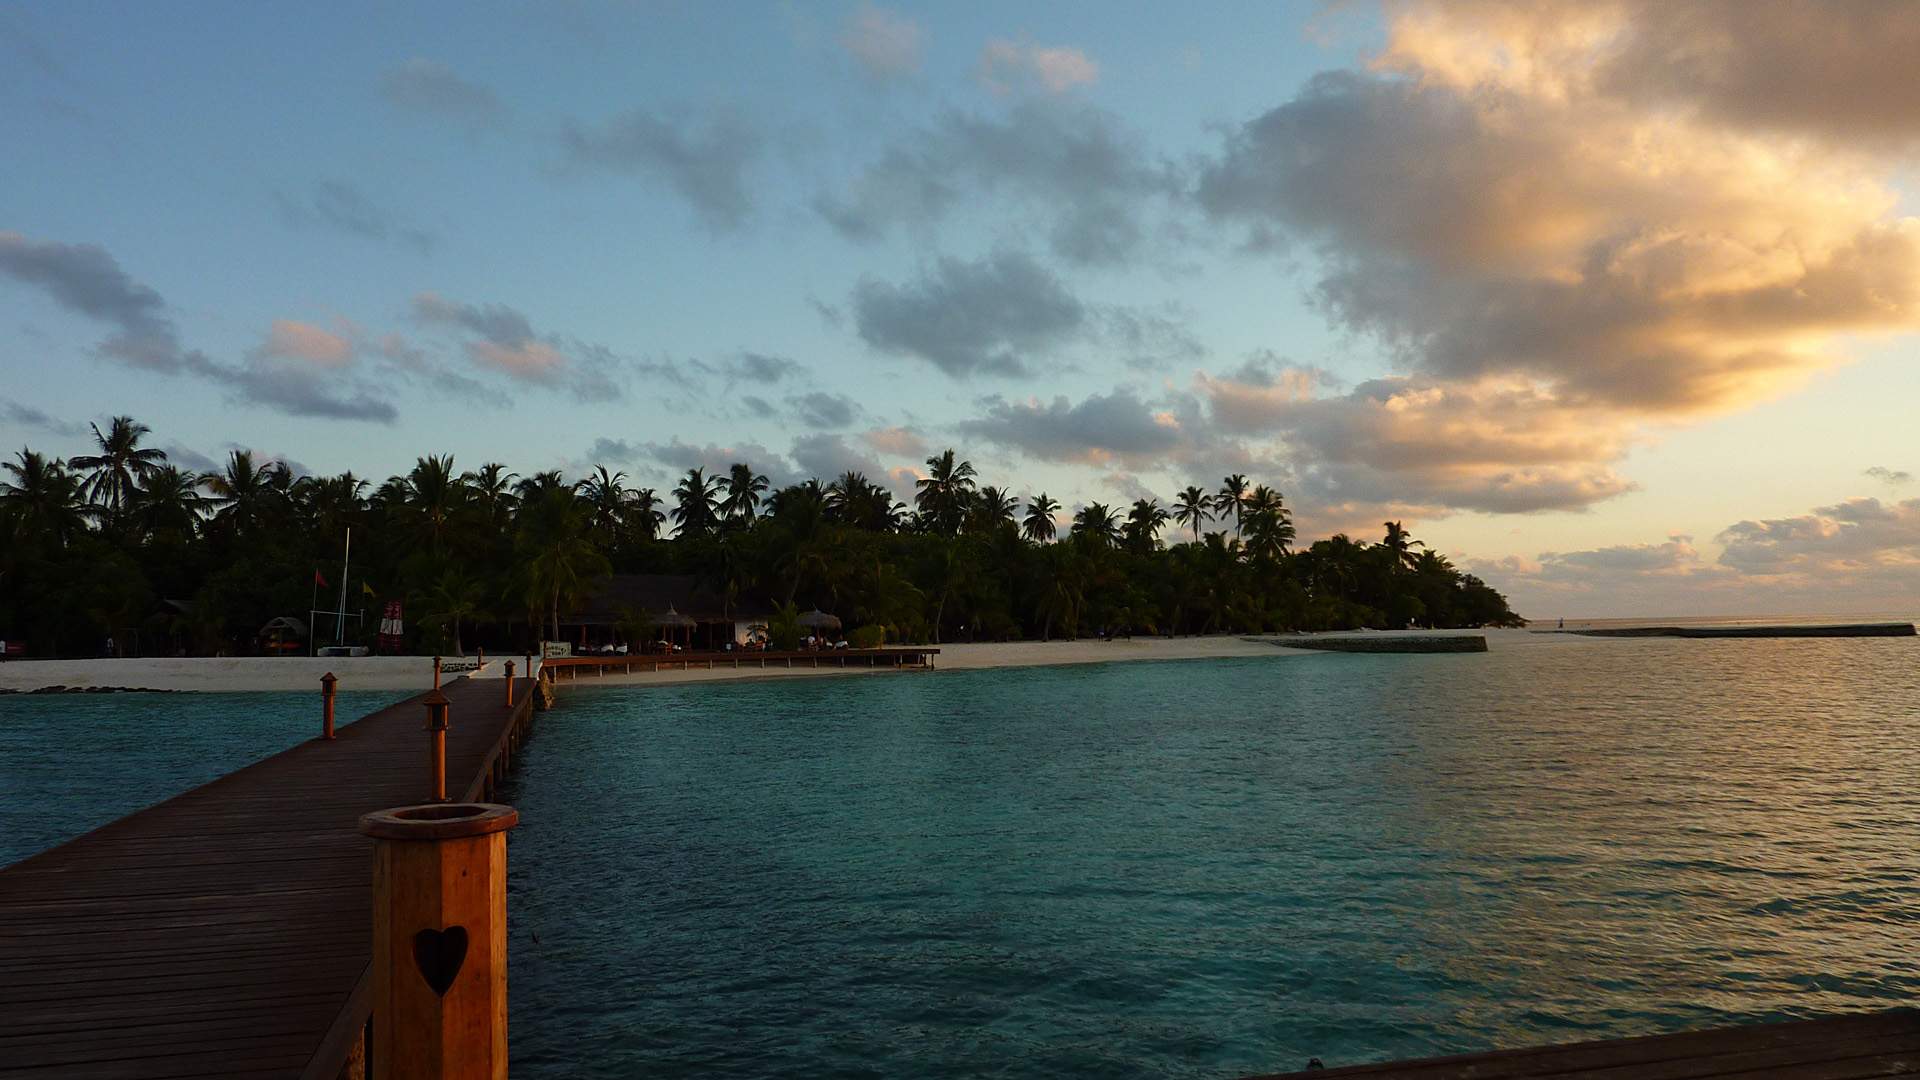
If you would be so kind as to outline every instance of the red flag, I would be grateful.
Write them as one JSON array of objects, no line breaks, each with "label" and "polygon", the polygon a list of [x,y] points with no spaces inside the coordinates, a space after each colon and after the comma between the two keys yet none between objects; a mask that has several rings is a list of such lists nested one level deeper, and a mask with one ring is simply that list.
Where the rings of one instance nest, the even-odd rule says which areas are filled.
[{"label": "red flag", "polygon": [[315,576],[315,583],[320,586],[328,586],[328,583],[319,571],[316,569]]}]

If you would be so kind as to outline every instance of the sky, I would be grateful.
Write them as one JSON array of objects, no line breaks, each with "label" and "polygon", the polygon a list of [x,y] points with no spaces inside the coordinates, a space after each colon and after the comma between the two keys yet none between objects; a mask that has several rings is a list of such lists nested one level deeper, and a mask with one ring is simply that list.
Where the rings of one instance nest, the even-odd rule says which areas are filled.
[{"label": "sky", "polygon": [[1910,0],[1473,0],[1179,5],[522,3],[131,4],[0,2],[0,447],[76,455],[108,416],[134,415],[175,459],[209,469],[240,447],[314,473],[385,478],[427,453],[580,477],[600,465],[665,494],[686,469],[747,461],[779,483],[858,470],[908,496],[929,455],[952,446],[991,484],[1077,506],[1158,498],[1235,473],[1283,492],[1306,541],[1340,531],[1372,540],[1394,519],[1539,618],[1909,612],[1920,598],[1920,457],[1913,436],[1920,373],[1920,4]]}]

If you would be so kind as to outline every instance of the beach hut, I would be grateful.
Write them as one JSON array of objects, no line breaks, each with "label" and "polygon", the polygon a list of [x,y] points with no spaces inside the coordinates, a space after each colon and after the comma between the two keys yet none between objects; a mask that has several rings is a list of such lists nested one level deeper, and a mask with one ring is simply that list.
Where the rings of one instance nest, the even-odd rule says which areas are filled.
[{"label": "beach hut", "polygon": [[812,611],[799,617],[795,620],[796,624],[813,632],[818,636],[824,636],[823,631],[830,630],[839,630],[842,626],[842,620],[831,614],[822,612],[816,608]]},{"label": "beach hut", "polygon": [[273,655],[280,655],[289,649],[298,650],[308,634],[308,627],[301,621],[291,617],[275,617],[260,629],[259,635]]},{"label": "beach hut", "polygon": [[663,614],[651,617],[646,620],[648,625],[660,627],[667,631],[678,629],[687,631],[690,645],[691,630],[696,624],[696,620],[675,611],[670,604],[668,610]]}]

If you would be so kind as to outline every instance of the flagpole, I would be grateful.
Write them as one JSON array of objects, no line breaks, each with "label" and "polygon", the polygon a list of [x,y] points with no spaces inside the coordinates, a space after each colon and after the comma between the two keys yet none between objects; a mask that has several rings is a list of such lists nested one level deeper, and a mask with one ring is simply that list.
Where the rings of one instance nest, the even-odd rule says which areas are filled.
[{"label": "flagpole", "polygon": [[[316,569],[311,598],[309,615],[311,620],[317,608],[317,590],[321,577],[320,572]],[[309,627],[310,656],[317,656],[317,625]]]},{"label": "flagpole", "polygon": [[337,619],[336,645],[344,645],[344,610],[350,564],[351,540],[351,527],[347,526],[346,533],[345,553],[343,559],[342,582],[340,589]]}]

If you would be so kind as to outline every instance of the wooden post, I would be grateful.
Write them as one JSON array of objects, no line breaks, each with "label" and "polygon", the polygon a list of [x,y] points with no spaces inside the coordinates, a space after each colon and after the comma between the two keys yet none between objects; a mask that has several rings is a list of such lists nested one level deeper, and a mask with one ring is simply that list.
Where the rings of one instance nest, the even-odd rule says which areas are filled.
[{"label": "wooden post", "polygon": [[437,691],[440,687],[441,683],[442,665],[442,658],[438,655],[433,656],[433,689]]},{"label": "wooden post", "polygon": [[506,688],[506,704],[510,709],[514,704],[514,688],[513,684],[515,665],[511,659],[504,664]]},{"label": "wooden post", "polygon": [[323,740],[331,740],[335,739],[335,700],[337,677],[329,671],[321,678],[323,702]]},{"label": "wooden post", "polygon": [[359,831],[376,839],[373,885],[372,1076],[387,1080],[507,1080],[506,887],[506,831],[518,822],[515,808],[494,804],[439,804],[396,808],[362,816]]},{"label": "wooden post", "polygon": [[428,712],[427,730],[430,734],[430,797],[435,804],[447,802],[445,754],[446,734],[449,727],[449,716],[450,702],[439,689],[437,683],[423,703]]}]

